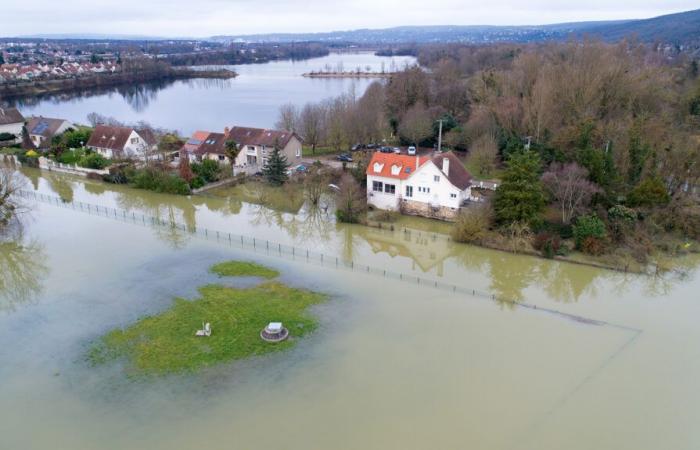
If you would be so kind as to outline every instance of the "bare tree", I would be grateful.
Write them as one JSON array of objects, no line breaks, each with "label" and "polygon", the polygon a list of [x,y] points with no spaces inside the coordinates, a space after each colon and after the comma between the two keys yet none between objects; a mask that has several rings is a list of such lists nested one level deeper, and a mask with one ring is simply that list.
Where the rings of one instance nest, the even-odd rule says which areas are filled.
[{"label": "bare tree", "polygon": [[484,134],[477,139],[472,145],[470,149],[469,156],[470,161],[480,175],[485,176],[489,175],[495,168],[498,154],[498,147],[496,139],[492,134]]},{"label": "bare tree", "polygon": [[553,163],[548,171],[543,174],[542,179],[543,184],[555,201],[562,214],[562,222],[569,225],[574,215],[583,211],[588,206],[593,195],[601,191],[599,187],[594,183],[588,180],[588,171],[584,168],[575,163],[563,164],[557,163]]},{"label": "bare tree", "polygon": [[328,178],[322,167],[314,165],[310,169],[304,179],[304,186],[306,198],[310,201],[312,205],[317,206],[324,192],[327,190]]},{"label": "bare tree", "polygon": [[298,108],[294,104],[290,103],[286,103],[281,106],[278,113],[278,119],[274,126],[278,129],[294,132],[297,131],[297,127],[299,122],[299,113]]},{"label": "bare tree", "polygon": [[23,186],[23,182],[17,172],[10,168],[4,167],[0,167],[0,232],[8,225],[12,222],[21,211],[21,205],[15,195]]},{"label": "bare tree", "polygon": [[342,177],[340,181],[339,190],[336,196],[336,216],[339,221],[349,223],[357,223],[360,219],[360,214],[366,209],[366,198],[364,193],[358,182],[350,175],[346,173]]},{"label": "bare tree", "polygon": [[305,144],[311,146],[312,154],[315,154],[316,147],[321,141],[323,134],[324,110],[323,106],[312,104],[306,104],[300,112],[299,128]]},{"label": "bare tree", "polygon": [[433,135],[433,122],[428,111],[420,104],[418,104],[410,108],[406,113],[398,128],[399,135],[410,143],[417,145],[422,141]]}]

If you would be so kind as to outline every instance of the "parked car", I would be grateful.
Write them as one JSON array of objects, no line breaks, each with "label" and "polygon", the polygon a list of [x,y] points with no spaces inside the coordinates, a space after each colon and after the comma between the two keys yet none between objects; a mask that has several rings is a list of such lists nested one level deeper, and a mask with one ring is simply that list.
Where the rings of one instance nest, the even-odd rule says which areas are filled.
[{"label": "parked car", "polygon": [[401,149],[398,147],[393,147],[393,152],[397,154],[400,154],[401,153]]},{"label": "parked car", "polygon": [[364,144],[355,144],[355,145],[351,147],[351,151],[354,152],[366,149],[367,148],[369,148],[369,146]]},{"label": "parked car", "polygon": [[408,155],[412,156],[416,155],[416,153],[417,151],[415,146],[409,146],[407,150]]},{"label": "parked car", "polygon": [[368,149],[374,149],[378,147],[378,145],[377,144],[369,143],[371,144],[367,144],[366,147]]},{"label": "parked car", "polygon": [[352,162],[353,160],[351,156],[349,154],[345,153],[337,156],[336,159],[343,162]]},{"label": "parked car", "polygon": [[393,151],[392,147],[384,146],[383,145],[380,149],[380,152],[383,153],[393,153]]}]

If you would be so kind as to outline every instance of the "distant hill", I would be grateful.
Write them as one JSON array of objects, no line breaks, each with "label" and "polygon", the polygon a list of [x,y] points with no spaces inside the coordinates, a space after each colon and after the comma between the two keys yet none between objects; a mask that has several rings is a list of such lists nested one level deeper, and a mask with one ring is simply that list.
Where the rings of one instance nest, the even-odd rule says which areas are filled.
[{"label": "distant hill", "polygon": [[642,42],[652,42],[656,41],[680,45],[685,44],[700,44],[700,10],[694,10],[685,12],[661,16],[649,19],[628,21],[615,24],[603,24],[581,30],[582,32],[597,36],[609,41],[616,41],[631,36],[635,36]]},{"label": "distant hill", "polygon": [[524,43],[551,40],[564,40],[573,37],[594,36],[610,41],[617,41],[626,37],[636,36],[642,42],[653,42],[657,41],[679,45],[686,44],[700,44],[700,9],[686,12],[661,16],[649,19],[613,21],[567,23],[548,25],[518,26],[486,26],[456,25],[434,26],[406,26],[383,29],[365,29],[319,33],[289,33],[225,36],[214,36],[210,40],[222,42],[277,42],[282,43],[308,41],[328,43],[352,43],[368,45],[374,44],[433,43],[455,42],[479,44],[483,43],[512,42]]}]

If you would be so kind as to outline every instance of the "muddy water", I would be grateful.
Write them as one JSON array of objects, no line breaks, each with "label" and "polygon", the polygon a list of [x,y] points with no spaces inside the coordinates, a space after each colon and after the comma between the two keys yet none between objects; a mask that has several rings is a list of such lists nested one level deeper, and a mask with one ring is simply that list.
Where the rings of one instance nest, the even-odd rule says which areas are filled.
[{"label": "muddy water", "polygon": [[[535,305],[538,309],[525,309],[389,279],[231,248],[179,232],[134,225],[41,203],[35,206],[20,235],[0,248],[0,405],[0,448],[16,449],[238,448],[439,449],[694,449],[700,447],[700,341],[697,258],[679,261],[679,270],[661,278],[633,276],[452,244],[429,221],[403,220],[391,231],[336,225],[331,218],[290,201],[271,209],[254,202],[271,197],[257,188],[219,192],[211,197],[186,198],[165,196],[28,170],[29,188],[63,198],[159,216],[195,227],[205,227],[314,249],[355,262],[494,292]],[[173,296],[193,296],[197,286],[214,280],[205,272],[210,263],[231,258],[251,259],[281,269],[284,282],[330,293],[332,300],[314,310],[321,320],[321,329],[290,352],[223,365],[198,374],[145,380],[125,378],[118,365],[91,369],[82,358],[91,341],[110,329],[167,307]],[[597,320],[582,323],[560,313]]]}]

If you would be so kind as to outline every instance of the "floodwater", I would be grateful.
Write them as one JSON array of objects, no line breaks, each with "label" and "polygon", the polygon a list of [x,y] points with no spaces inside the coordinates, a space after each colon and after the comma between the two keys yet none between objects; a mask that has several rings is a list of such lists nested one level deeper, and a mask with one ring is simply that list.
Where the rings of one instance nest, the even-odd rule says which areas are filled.
[{"label": "floodwater", "polygon": [[[526,449],[541,450],[700,449],[700,350],[698,257],[680,259],[677,270],[662,277],[637,276],[452,244],[427,221],[412,219],[397,223],[394,231],[339,225],[323,212],[311,212],[294,200],[274,209],[254,203],[271,195],[258,188],[225,190],[208,197],[175,197],[118,187],[72,177],[26,170],[30,189],[70,201],[102,205],[201,228],[241,234],[307,248],[363,264],[491,292],[538,307],[524,308],[360,272],[308,264],[304,260],[239,249],[172,229],[138,225],[41,202],[35,204],[15,240],[0,246],[0,449],[189,449],[193,448],[384,449]],[[331,300],[315,309],[321,328],[289,352],[221,365],[195,374],[146,379],[126,378],[118,364],[92,368],[83,359],[91,342],[107,331],[168,307],[172,296],[194,297],[196,287],[213,280],[206,270],[212,263],[231,258],[250,259],[279,269],[286,283],[329,293]]]},{"label": "floodwater", "polygon": [[322,79],[301,77],[303,73],[330,67],[334,69],[340,64],[347,70],[370,68],[374,71],[398,69],[416,62],[414,57],[380,57],[370,53],[334,53],[324,57],[298,61],[278,61],[261,64],[227,66],[239,73],[237,78],[229,80],[199,79],[149,83],[72,93],[57,94],[18,100],[9,103],[18,107],[25,116],[36,115],[65,118],[80,123],[87,123],[87,115],[94,112],[128,123],[145,121],[156,127],[175,130],[187,136],[197,130],[223,131],[224,127],[237,125],[267,128],[274,126],[281,105],[290,103],[301,106],[309,102],[316,102],[350,92],[360,96],[374,79]]}]

